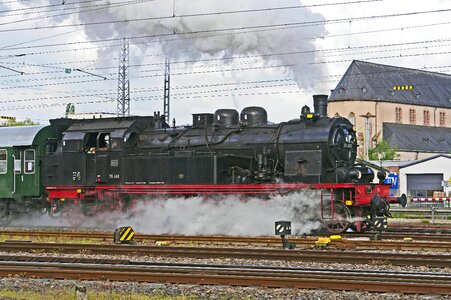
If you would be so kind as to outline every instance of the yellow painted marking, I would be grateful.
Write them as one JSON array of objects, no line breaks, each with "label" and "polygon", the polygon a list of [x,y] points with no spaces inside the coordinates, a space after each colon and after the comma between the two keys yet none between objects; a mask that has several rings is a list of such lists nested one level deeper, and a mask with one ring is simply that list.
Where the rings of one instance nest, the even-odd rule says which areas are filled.
[{"label": "yellow painted marking", "polygon": [[132,227],[128,227],[125,233],[123,234],[121,234],[120,240],[123,241],[128,233],[130,232],[131,228]]},{"label": "yellow painted marking", "polygon": [[156,245],[159,246],[166,246],[171,244],[171,242],[169,241],[156,241]]},{"label": "yellow painted marking", "polygon": [[129,241],[132,239],[135,234],[133,231],[132,231],[127,239]]}]

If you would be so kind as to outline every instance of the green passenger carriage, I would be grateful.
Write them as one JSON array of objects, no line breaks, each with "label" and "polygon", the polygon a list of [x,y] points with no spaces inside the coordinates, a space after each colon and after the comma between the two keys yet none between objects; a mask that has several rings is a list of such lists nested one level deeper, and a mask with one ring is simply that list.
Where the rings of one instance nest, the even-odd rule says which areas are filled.
[{"label": "green passenger carriage", "polygon": [[41,179],[41,159],[47,148],[52,145],[51,141],[55,140],[54,129],[50,126],[19,126],[17,127],[0,127],[0,222],[5,223],[9,221],[12,214],[19,214],[28,212],[36,209],[46,211],[47,205],[45,194]]}]

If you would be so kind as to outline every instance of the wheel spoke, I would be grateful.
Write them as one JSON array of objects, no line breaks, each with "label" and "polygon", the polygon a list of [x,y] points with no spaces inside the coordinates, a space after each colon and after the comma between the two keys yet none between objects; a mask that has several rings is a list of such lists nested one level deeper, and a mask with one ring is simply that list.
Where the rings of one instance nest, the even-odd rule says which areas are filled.
[{"label": "wheel spoke", "polygon": [[350,222],[351,214],[349,210],[344,204],[340,203],[335,203],[333,209],[334,207],[334,213],[331,220],[327,223],[327,228],[330,233],[341,233],[345,231],[349,228],[350,224]]}]

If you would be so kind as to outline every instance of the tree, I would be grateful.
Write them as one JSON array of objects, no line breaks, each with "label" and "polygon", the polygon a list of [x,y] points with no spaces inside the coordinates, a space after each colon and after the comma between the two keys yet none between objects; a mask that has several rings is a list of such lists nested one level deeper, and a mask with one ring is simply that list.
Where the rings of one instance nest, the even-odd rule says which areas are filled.
[{"label": "tree", "polygon": [[398,149],[396,146],[392,148],[387,141],[383,140],[373,149],[369,149],[368,154],[370,160],[393,160],[395,157],[397,153]]},{"label": "tree", "polygon": [[37,122],[35,122],[28,118],[24,119],[26,120],[20,121],[16,121],[16,119],[9,119],[6,123],[1,126],[5,127],[20,126],[28,126],[35,125],[39,125],[39,123]]},{"label": "tree", "polygon": [[68,103],[66,106],[66,111],[65,115],[66,117],[70,114],[74,114],[75,112],[75,107],[73,103]]}]

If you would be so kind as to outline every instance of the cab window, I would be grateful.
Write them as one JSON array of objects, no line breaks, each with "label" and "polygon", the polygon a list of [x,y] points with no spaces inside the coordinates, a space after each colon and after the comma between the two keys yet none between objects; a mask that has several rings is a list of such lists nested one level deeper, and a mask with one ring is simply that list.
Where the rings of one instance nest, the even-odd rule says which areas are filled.
[{"label": "cab window", "polygon": [[0,149],[0,174],[6,174],[7,172],[7,150],[5,149]]},{"label": "cab window", "polygon": [[35,172],[35,150],[31,149],[24,151],[24,173],[27,174],[34,174]]},{"label": "cab window", "polygon": [[98,147],[102,149],[109,149],[110,147],[110,134],[108,133],[100,133],[98,137]]}]

